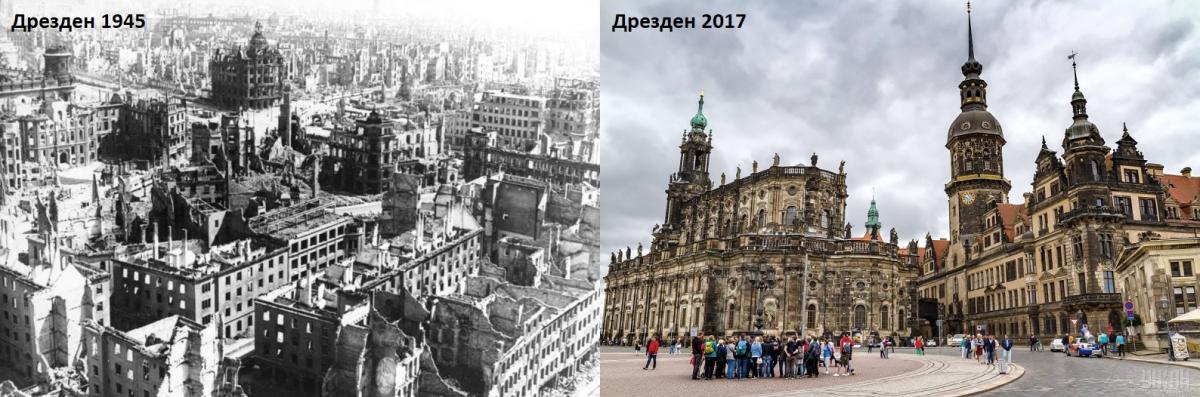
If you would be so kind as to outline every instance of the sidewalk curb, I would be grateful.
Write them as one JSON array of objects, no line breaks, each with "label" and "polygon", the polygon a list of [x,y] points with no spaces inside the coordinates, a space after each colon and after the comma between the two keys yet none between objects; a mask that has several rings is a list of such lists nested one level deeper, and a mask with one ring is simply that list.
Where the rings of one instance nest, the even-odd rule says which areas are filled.
[{"label": "sidewalk curb", "polygon": [[[1178,363],[1173,362],[1169,361],[1161,361],[1142,359],[1135,358],[1133,359],[1129,359],[1129,361],[1144,363],[1148,363],[1171,366],[1187,368],[1200,371],[1200,366],[1196,366]],[[1117,357],[1105,356],[1104,359],[1115,359],[1120,360]]]},{"label": "sidewalk curb", "polygon": [[1008,373],[1011,374],[1016,374],[1010,378],[1006,378],[1006,381],[993,384],[977,390],[967,392],[959,396],[973,396],[978,395],[1003,387],[1012,383],[1023,377],[1025,370],[1022,366],[1015,364],[1007,364],[1014,369]]}]

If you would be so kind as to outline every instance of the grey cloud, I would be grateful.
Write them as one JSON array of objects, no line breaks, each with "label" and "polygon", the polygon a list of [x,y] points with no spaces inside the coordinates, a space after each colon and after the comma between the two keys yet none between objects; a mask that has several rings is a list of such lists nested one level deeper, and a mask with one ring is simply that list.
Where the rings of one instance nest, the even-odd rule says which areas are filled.
[{"label": "grey cloud", "polygon": [[[634,0],[601,2],[602,135],[602,248],[607,251],[648,241],[651,227],[662,220],[667,176],[677,168],[679,138],[695,110],[696,90],[706,90],[705,113],[715,133],[712,176],[715,183],[723,171],[732,179],[737,164],[747,173],[753,160],[765,167],[777,151],[785,164],[807,163],[810,153],[818,152],[822,167],[835,169],[839,160],[846,160],[849,188],[849,220],[860,233],[873,189],[886,228],[896,227],[903,239],[947,235],[946,197],[941,188],[949,177],[945,133],[958,111],[959,68],[966,57],[966,16],[961,2],[834,2],[675,2]],[[985,66],[983,77],[989,84],[989,106],[1006,130],[1005,173],[1014,185],[1010,198],[1017,203],[1030,187],[1034,162],[1043,134],[1057,151],[1065,127],[1070,124],[1071,67],[1066,54],[1079,51],[1080,79],[1089,101],[1089,112],[1110,144],[1120,137],[1124,120],[1150,161],[1161,163],[1172,173],[1187,165],[1200,166],[1200,153],[1179,142],[1196,140],[1195,115],[1200,113],[1200,40],[1194,27],[1200,16],[1195,7],[1165,2],[980,2],[973,13],[977,57]],[[705,12],[748,13],[743,29],[711,30],[608,32],[614,13],[636,16],[697,16]]]}]

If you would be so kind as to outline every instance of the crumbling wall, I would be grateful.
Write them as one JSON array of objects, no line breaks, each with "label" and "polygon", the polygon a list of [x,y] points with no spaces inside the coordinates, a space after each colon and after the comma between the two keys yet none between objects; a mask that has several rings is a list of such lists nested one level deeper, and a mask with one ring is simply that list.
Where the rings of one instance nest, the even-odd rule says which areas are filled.
[{"label": "crumbling wall", "polygon": [[360,382],[360,368],[368,332],[366,328],[354,325],[344,325],[339,328],[335,348],[335,356],[334,363],[326,372],[323,382],[323,394],[331,396],[355,396],[360,395],[359,391],[365,389],[365,382]]},{"label": "crumbling wall", "polygon": [[577,196],[573,198],[560,192],[554,192],[549,198],[547,205],[547,210],[546,221],[549,222],[567,225],[573,224],[580,219],[584,208]]}]

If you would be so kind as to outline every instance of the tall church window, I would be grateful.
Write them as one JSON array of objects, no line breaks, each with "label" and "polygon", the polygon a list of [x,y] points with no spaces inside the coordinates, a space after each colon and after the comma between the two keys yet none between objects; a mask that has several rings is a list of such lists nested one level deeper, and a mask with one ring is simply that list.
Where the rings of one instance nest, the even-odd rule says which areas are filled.
[{"label": "tall church window", "polygon": [[1106,258],[1112,257],[1114,253],[1113,248],[1113,238],[1112,234],[1108,233],[1099,233],[1100,247],[1100,256]]},{"label": "tall church window", "polygon": [[856,305],[854,309],[854,320],[853,327],[860,330],[865,329],[866,315],[866,308],[862,305]]},{"label": "tall church window", "polygon": [[809,304],[806,310],[806,328],[812,329],[816,329],[816,323],[817,309],[815,304]]},{"label": "tall church window", "polygon": [[736,307],[734,303],[730,303],[727,315],[727,327],[725,327],[729,329],[733,329],[736,315]]},{"label": "tall church window", "polygon": [[885,330],[890,329],[890,320],[887,306],[881,308],[880,313],[880,328]]},{"label": "tall church window", "polygon": [[756,221],[755,222],[755,226],[758,227],[762,227],[766,226],[766,212],[764,209],[760,209],[757,215]]},{"label": "tall church window", "polygon": [[903,330],[906,328],[907,320],[905,316],[905,312],[902,308],[898,312],[897,320],[898,322],[897,326],[897,330]]},{"label": "tall church window", "polygon": [[798,211],[797,207],[793,206],[789,206],[786,210],[784,216],[784,225],[795,225],[799,224]]},{"label": "tall church window", "polygon": [[822,227],[827,228],[829,228],[831,220],[830,219],[830,211],[825,209],[822,213],[821,223]]},{"label": "tall church window", "polygon": [[1098,164],[1095,160],[1091,160],[1093,161],[1090,161],[1091,171],[1093,179],[1093,181],[1100,181],[1100,173],[1099,169]]}]

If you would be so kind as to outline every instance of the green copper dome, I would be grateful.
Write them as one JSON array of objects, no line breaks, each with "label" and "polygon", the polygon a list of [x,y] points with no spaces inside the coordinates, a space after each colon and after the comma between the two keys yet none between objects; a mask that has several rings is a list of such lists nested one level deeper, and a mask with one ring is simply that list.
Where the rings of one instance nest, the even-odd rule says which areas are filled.
[{"label": "green copper dome", "polygon": [[701,93],[698,104],[698,108],[697,112],[690,122],[693,129],[697,129],[702,130],[706,128],[707,124],[707,120],[703,113],[703,93]]},{"label": "green copper dome", "polygon": [[868,212],[868,219],[865,225],[869,232],[871,229],[877,230],[882,227],[879,217],[879,212],[876,206],[876,201],[872,198]]}]

